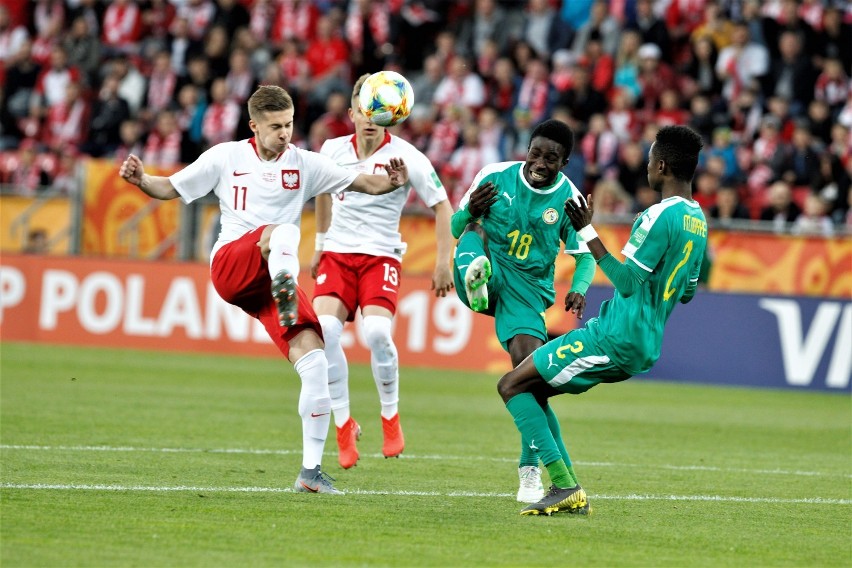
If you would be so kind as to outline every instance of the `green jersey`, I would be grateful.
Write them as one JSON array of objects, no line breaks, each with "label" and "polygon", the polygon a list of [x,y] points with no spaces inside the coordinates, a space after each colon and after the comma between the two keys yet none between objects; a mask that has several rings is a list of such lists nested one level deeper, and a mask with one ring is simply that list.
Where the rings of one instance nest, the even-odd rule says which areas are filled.
[{"label": "green jersey", "polygon": [[613,362],[631,374],[646,372],[659,358],[665,324],[675,306],[688,290],[692,292],[696,286],[707,243],[707,224],[702,210],[696,202],[677,197],[670,197],[644,211],[634,223],[629,240],[622,251],[626,258],[625,263],[630,269],[648,272],[647,279],[637,292],[626,298],[616,290],[612,299],[603,302],[598,318],[589,322],[588,327],[598,329],[598,339]]},{"label": "green jersey", "polygon": [[555,301],[554,279],[555,260],[560,248],[560,241],[565,242],[565,252],[573,254],[589,252],[585,243],[579,240],[564,210],[564,201],[580,192],[561,171],[552,185],[544,188],[535,188],[528,184],[523,174],[524,162],[501,162],[484,167],[475,178],[468,193],[463,197],[454,218],[470,218],[467,209],[470,192],[490,180],[497,189],[498,199],[491,206],[487,214],[479,220],[488,235],[488,245],[491,261],[497,264],[504,270],[547,292],[550,305]]}]

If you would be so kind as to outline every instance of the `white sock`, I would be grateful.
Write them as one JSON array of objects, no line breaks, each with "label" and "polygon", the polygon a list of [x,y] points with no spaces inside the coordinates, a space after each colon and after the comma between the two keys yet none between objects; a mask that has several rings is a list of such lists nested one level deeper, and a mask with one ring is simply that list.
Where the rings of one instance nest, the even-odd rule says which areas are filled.
[{"label": "white sock", "polygon": [[302,419],[303,431],[303,468],[310,469],[320,466],[330,421],[330,400],[328,392],[328,365],[323,350],[317,349],[309,352],[294,363],[294,367],[302,382],[298,408],[299,413]]},{"label": "white sock", "polygon": [[319,315],[318,318],[321,325],[325,344],[325,353],[328,363],[328,382],[331,406],[336,427],[341,427],[350,419],[350,406],[348,386],[348,364],[340,339],[344,325],[337,317],[330,315]]},{"label": "white sock", "polygon": [[277,226],[270,235],[269,244],[270,251],[268,261],[268,268],[272,279],[282,270],[286,270],[290,272],[295,279],[299,276],[300,266],[298,255],[298,251],[301,235],[299,227],[291,224],[283,224]]},{"label": "white sock", "polygon": [[384,316],[365,316],[362,321],[364,336],[371,351],[371,365],[381,404],[381,415],[388,420],[398,413],[399,391],[398,353],[392,338],[392,319]]}]

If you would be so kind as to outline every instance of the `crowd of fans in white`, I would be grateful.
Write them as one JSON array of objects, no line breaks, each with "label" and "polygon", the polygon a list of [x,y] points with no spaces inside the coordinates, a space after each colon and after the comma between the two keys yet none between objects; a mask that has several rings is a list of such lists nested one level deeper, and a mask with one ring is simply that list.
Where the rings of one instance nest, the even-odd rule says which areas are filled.
[{"label": "crowd of fans in white", "polygon": [[46,190],[75,192],[74,169],[82,155],[121,161],[131,152],[141,156],[147,165],[169,168],[191,161],[213,143],[250,137],[245,101],[258,84],[278,84],[289,91],[297,104],[295,144],[317,150],[325,139],[355,132],[346,112],[354,79],[363,73],[393,68],[411,79],[416,101],[412,116],[394,131],[420,148],[432,161],[456,203],[476,173],[487,162],[523,159],[532,127],[545,118],[564,119],[576,133],[576,147],[565,172],[584,192],[594,194],[597,212],[627,219],[659,198],[646,184],[646,155],[657,128],[669,124],[689,124],[706,139],[695,181],[695,196],[715,224],[746,220],[772,221],[779,230],[828,235],[852,226],[852,2],[837,0],[474,0],[451,2],[437,0],[36,0],[0,6],[0,182],[9,190],[30,196]]}]

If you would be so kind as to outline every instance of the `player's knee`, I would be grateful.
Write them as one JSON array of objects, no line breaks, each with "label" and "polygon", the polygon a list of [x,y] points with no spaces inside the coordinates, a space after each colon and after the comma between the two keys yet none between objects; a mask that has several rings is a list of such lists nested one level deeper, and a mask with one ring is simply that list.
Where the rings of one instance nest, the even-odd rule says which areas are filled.
[{"label": "player's knee", "polygon": [[512,371],[500,378],[497,384],[497,391],[504,403],[508,402],[512,398],[521,392],[516,381],[514,380]]},{"label": "player's knee", "polygon": [[344,324],[336,316],[330,315],[319,315],[318,319],[322,329],[323,339],[327,347],[335,347],[339,345]]},{"label": "player's knee", "polygon": [[372,352],[378,356],[385,354],[392,356],[395,352],[395,348],[392,337],[392,319],[387,317],[371,315],[363,317],[362,326],[365,339]]}]

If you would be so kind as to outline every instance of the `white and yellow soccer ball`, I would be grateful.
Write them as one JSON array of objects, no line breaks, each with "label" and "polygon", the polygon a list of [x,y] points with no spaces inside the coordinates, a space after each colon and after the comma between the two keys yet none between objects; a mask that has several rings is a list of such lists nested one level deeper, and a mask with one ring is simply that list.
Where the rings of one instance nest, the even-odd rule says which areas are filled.
[{"label": "white and yellow soccer ball", "polygon": [[369,76],[360,88],[358,101],[361,112],[375,124],[384,127],[389,127],[400,123],[407,119],[410,114],[414,104],[414,93],[409,81],[402,75],[393,71],[380,71]]}]

